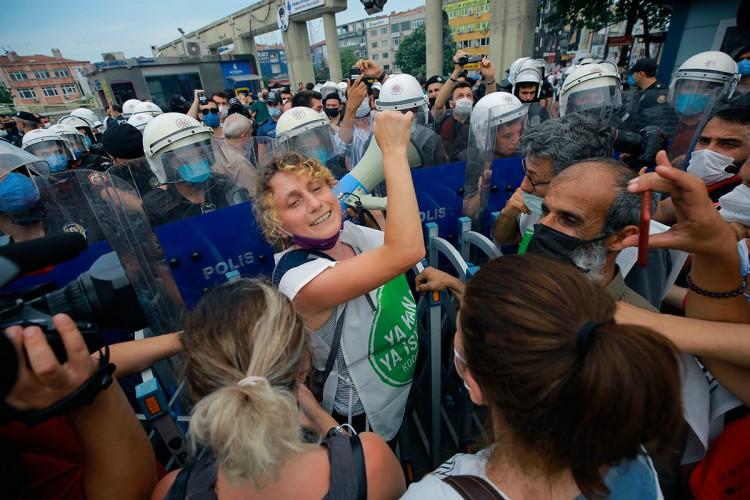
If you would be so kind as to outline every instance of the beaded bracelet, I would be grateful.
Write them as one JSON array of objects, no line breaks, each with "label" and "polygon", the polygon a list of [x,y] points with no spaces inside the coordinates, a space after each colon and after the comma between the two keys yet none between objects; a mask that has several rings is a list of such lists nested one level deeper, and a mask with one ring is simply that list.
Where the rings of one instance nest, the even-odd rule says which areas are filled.
[{"label": "beaded bracelet", "polygon": [[697,293],[706,297],[722,299],[727,298],[731,298],[736,297],[744,293],[745,288],[746,284],[744,280],[741,287],[732,291],[726,292],[714,292],[710,291],[700,288],[694,284],[691,278],[690,273],[686,277],[687,284],[689,289]]}]

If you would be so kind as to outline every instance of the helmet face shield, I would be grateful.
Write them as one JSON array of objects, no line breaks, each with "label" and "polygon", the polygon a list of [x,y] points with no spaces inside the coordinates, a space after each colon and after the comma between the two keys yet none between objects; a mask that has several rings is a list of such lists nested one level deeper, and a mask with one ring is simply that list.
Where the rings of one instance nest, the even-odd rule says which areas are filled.
[{"label": "helmet face shield", "polygon": [[75,133],[77,134],[62,134],[63,139],[67,142],[76,160],[80,160],[83,156],[88,150],[87,144],[84,138],[81,134]]},{"label": "helmet face shield", "polygon": [[584,114],[600,120],[607,120],[622,104],[622,98],[619,86],[611,85],[576,90],[575,88],[561,98],[560,111],[561,116],[575,113]]},{"label": "helmet face shield", "polygon": [[708,110],[714,99],[723,89],[724,85],[718,82],[693,79],[678,78],[674,83],[670,98],[670,102],[676,110],[678,114],[686,116],[695,116],[703,113]]},{"label": "helmet face shield", "polygon": [[331,160],[337,156],[333,133],[329,125],[315,127],[302,131],[294,135],[289,134],[277,139],[274,146],[276,151],[287,152],[296,152],[310,158],[318,160],[325,165]]},{"label": "helmet face shield", "polygon": [[217,159],[222,159],[223,155],[212,140],[208,139],[172,149],[160,154],[160,158],[166,177],[166,183],[186,182],[190,184],[200,184],[208,180],[212,175],[212,166],[217,163]]},{"label": "helmet face shield", "polygon": [[48,163],[51,172],[59,172],[68,168],[69,162],[75,159],[68,146],[64,140],[60,139],[58,140],[47,140],[39,142],[26,146],[25,149],[34,155],[42,159]]},{"label": "helmet face shield", "polygon": [[485,155],[489,162],[496,158],[512,157],[520,155],[520,138],[524,131],[528,125],[528,105],[523,105],[514,109],[509,109],[505,106],[497,106],[489,109],[489,114],[487,124],[486,148]]}]

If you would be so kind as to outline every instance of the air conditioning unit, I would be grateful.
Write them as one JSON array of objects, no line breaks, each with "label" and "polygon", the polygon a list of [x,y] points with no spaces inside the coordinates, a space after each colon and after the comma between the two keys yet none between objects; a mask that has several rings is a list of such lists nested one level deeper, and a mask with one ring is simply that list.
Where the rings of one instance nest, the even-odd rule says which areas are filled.
[{"label": "air conditioning unit", "polygon": [[202,52],[200,43],[198,42],[186,42],[185,44],[187,55],[196,57],[201,55]]}]

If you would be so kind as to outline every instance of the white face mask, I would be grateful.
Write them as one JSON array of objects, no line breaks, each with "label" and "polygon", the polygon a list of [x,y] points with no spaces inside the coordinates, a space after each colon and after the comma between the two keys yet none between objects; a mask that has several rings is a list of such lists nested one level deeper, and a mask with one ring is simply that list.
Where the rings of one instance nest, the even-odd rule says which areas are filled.
[{"label": "white face mask", "polygon": [[734,162],[733,158],[713,151],[705,148],[704,150],[694,151],[691,155],[689,163],[687,167],[687,172],[701,178],[707,186],[731,177],[735,174],[725,171],[726,168]]},{"label": "white face mask", "polygon": [[718,213],[728,222],[738,222],[745,226],[750,227],[750,186],[742,184],[736,187],[729,193],[719,198],[719,202],[721,209]]},{"label": "white face mask", "polygon": [[462,98],[457,100],[454,104],[453,113],[458,117],[464,119],[470,115],[472,110],[473,105],[473,101],[468,98]]},{"label": "white face mask", "polygon": [[357,118],[364,118],[369,114],[371,110],[370,109],[369,100],[367,97],[360,105],[355,112],[356,119]]},{"label": "white face mask", "polygon": [[529,193],[524,192],[522,195],[524,203],[533,215],[540,216],[542,213],[542,208],[543,198]]}]

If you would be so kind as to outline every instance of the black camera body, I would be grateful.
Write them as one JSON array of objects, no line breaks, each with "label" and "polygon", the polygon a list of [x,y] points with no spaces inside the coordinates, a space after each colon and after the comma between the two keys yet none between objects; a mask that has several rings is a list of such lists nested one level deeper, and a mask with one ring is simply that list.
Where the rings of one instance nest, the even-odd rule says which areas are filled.
[{"label": "black camera body", "polygon": [[458,58],[458,63],[460,66],[464,66],[468,64],[481,62],[483,60],[483,56],[462,56]]},{"label": "black camera body", "polygon": [[628,154],[628,158],[624,160],[632,169],[639,170],[643,167],[653,165],[658,151],[667,147],[669,138],[664,130],[656,126],[646,126],[638,132],[633,132],[621,129],[614,128],[612,131],[613,139],[613,146],[616,151]]}]

